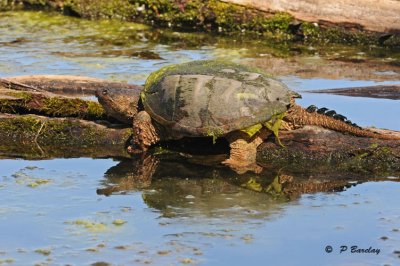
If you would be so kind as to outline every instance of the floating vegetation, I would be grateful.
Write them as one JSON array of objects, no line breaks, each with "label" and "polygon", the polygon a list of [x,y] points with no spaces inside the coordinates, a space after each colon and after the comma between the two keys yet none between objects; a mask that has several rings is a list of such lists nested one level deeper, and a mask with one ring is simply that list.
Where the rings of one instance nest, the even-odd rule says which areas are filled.
[{"label": "floating vegetation", "polygon": [[[11,176],[15,178],[15,182],[20,185],[22,185],[33,188],[43,185],[51,183],[54,180],[50,179],[42,178],[35,177],[26,173],[23,170],[25,169],[21,169],[21,170],[11,175]],[[24,168],[27,169],[28,169],[28,167]]]},{"label": "floating vegetation", "polygon": [[36,249],[35,251],[36,253],[41,254],[45,256],[49,256],[51,254],[51,250],[49,249]]},{"label": "floating vegetation", "polygon": [[112,223],[117,226],[120,226],[126,223],[126,221],[121,219],[117,219],[112,222]]},{"label": "floating vegetation", "polygon": [[12,258],[8,258],[6,259],[0,259],[0,265],[7,264],[12,264],[16,261]]},{"label": "floating vegetation", "polygon": [[100,223],[88,220],[83,220],[80,219],[70,222],[69,223],[81,226],[91,232],[103,232],[107,230],[107,225],[103,223]]},{"label": "floating vegetation", "polygon": [[180,260],[181,263],[186,264],[194,264],[197,262],[193,259],[189,258],[184,258]]},{"label": "floating vegetation", "polygon": [[27,184],[28,187],[32,187],[32,188],[42,185],[52,182],[52,180],[48,179],[35,179],[35,180]]}]

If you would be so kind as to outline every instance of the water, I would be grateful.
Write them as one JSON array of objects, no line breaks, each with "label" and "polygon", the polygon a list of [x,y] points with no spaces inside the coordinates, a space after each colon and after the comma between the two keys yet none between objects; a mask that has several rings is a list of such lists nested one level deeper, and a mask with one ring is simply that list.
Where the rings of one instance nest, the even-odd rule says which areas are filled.
[{"label": "water", "polygon": [[[267,263],[278,265],[357,265],[360,261],[364,265],[397,264],[399,259],[395,253],[400,239],[399,225],[400,219],[397,204],[389,204],[399,201],[400,182],[376,182],[366,183],[338,192],[299,195],[290,200],[252,191],[236,184],[235,178],[244,178],[222,169],[212,171],[203,166],[194,167],[182,162],[175,162],[174,173],[158,170],[150,183],[135,189],[133,181],[128,188],[123,180],[127,176],[121,168],[105,174],[109,168],[116,167],[118,163],[110,159],[58,159],[41,161],[11,160],[0,160],[2,175],[0,184],[2,197],[0,226],[2,238],[0,245],[1,259],[13,259],[15,265],[30,265],[36,263],[55,265],[86,265],[101,261],[119,265],[147,264],[154,265],[178,265],[183,263],[206,265],[261,265]],[[350,253],[350,246],[356,246],[365,249],[372,248],[381,250],[379,254],[362,254]],[[191,167],[200,172],[197,176],[186,175]],[[349,246],[349,251],[341,254],[338,249],[344,245]],[[114,186],[113,195],[105,196],[106,189]],[[333,252],[329,254],[324,250],[327,245],[333,246]],[[46,183],[32,187],[37,180],[46,180]],[[132,166],[130,176],[138,171]]]},{"label": "water", "polygon": [[[342,173],[300,174],[284,179],[286,171],[238,174],[229,169],[200,158],[185,159],[174,156],[161,156],[142,161],[86,158],[41,160],[0,159],[0,264],[27,265],[87,265],[98,262],[105,262],[114,265],[266,265],[399,265],[400,214],[396,203],[400,200],[400,184],[395,176],[370,177]],[[102,21],[93,22],[39,13],[0,13],[0,77],[7,76],[43,74],[56,74],[83,75],[139,84],[143,84],[149,73],[165,65],[199,59],[223,58],[259,66],[276,75],[296,91],[328,88],[400,83],[400,70],[393,63],[400,58],[399,51],[377,48],[332,46],[322,47],[291,47],[284,44],[271,44],[255,39],[218,37],[196,33],[178,33],[165,30],[157,30],[138,24]],[[329,107],[347,116],[360,125],[370,125],[400,130],[398,101],[303,93],[303,99],[298,102],[305,106],[312,104]],[[379,253],[351,253],[351,245],[363,249],[380,249]],[[342,58],[363,58],[364,63],[344,62]],[[340,246],[348,246],[348,250],[340,253]],[[328,245],[334,250],[330,253],[324,251]]]}]

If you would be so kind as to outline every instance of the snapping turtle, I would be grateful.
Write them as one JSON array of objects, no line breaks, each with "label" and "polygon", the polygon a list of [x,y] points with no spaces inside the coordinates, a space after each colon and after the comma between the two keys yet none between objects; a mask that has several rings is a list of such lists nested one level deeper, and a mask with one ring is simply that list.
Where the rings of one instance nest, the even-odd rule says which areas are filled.
[{"label": "snapping turtle", "polygon": [[231,158],[225,162],[232,164],[248,164],[255,163],[256,151],[257,146],[261,143],[266,134],[253,134],[261,130],[265,122],[272,120],[279,120],[279,115],[286,112],[290,105],[291,99],[299,95],[290,90],[282,83],[272,78],[258,69],[232,63],[224,63],[216,61],[196,61],[188,63],[165,67],[151,74],[147,80],[144,89],[141,94],[141,100],[144,110],[139,112],[134,120],[134,142],[136,149],[145,150],[151,145],[161,139],[179,139],[183,137],[193,137],[208,136],[214,138],[225,136],[231,144]]},{"label": "snapping turtle", "polygon": [[[319,113],[304,109],[294,103],[294,98],[301,96],[290,90],[281,82],[272,78],[259,69],[227,62],[211,61],[195,61],[187,63],[165,67],[151,74],[148,78],[139,99],[138,93],[131,93],[131,99],[124,98],[121,94],[115,93],[129,102],[131,107],[121,108],[124,103],[113,98],[112,91],[103,90],[96,94],[103,105],[117,105],[112,108],[108,106],[107,110],[112,110],[111,116],[122,121],[129,121],[133,116],[133,142],[129,149],[132,153],[145,151],[153,144],[160,140],[177,139],[185,137],[225,137],[230,143],[230,158],[224,162],[235,166],[243,166],[255,164],[257,146],[273,132],[277,136],[280,129],[290,130],[308,125],[315,125],[359,136],[382,138],[393,138],[364,129],[360,129],[344,122]],[[123,111],[128,109],[130,112]]]}]

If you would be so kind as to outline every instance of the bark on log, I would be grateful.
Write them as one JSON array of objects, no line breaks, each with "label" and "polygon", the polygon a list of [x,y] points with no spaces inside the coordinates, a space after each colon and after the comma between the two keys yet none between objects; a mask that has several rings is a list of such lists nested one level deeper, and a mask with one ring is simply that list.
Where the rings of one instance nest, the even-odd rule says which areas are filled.
[{"label": "bark on log", "polygon": [[0,86],[2,85],[6,88],[19,90],[40,91],[46,91],[59,94],[80,95],[80,96],[93,95],[96,90],[105,88],[126,89],[140,89],[143,87],[136,85],[118,82],[112,82],[105,80],[95,78],[78,76],[60,75],[34,75],[32,76],[23,76],[0,78]]}]

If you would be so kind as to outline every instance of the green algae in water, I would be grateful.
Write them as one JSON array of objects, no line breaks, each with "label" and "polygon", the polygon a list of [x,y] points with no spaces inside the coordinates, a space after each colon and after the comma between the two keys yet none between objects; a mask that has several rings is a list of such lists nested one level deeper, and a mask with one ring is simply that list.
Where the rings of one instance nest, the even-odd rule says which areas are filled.
[{"label": "green algae in water", "polygon": [[[14,30],[11,34],[19,36],[18,35],[22,33],[31,32],[29,36],[28,41],[43,35],[58,31],[58,34],[69,38],[77,38],[74,40],[84,40],[78,38],[91,38],[96,37],[100,40],[108,41],[116,43],[120,40],[132,40],[139,30],[140,31],[150,30],[150,27],[142,24],[127,22],[108,20],[89,21],[76,18],[68,17],[54,13],[27,11],[19,12],[5,12],[7,21],[13,21],[14,26]],[[53,38],[58,37],[49,35],[48,38]],[[3,28],[7,28],[7,24],[3,24]],[[37,36],[33,34],[38,33]]]},{"label": "green algae in water", "polygon": [[36,249],[35,252],[39,254],[41,254],[45,256],[49,256],[51,253],[51,249]]},{"label": "green algae in water", "polygon": [[86,229],[90,232],[104,232],[107,230],[107,226],[103,223],[100,223],[88,220],[83,220],[79,219],[74,221],[71,223],[80,226],[81,226]]},{"label": "green algae in water", "polygon": [[0,265],[9,264],[13,264],[15,263],[15,259],[11,258],[6,258],[8,259],[0,259]]},{"label": "green algae in water", "polygon": [[126,221],[121,219],[117,219],[112,222],[112,223],[117,226],[120,226],[125,224],[126,222]]},{"label": "green algae in water", "polygon": [[179,261],[183,264],[196,264],[196,261],[194,259],[188,258],[184,258]]},{"label": "green algae in water", "polygon": [[[23,185],[31,188],[35,188],[39,186],[45,185],[50,183],[54,181],[52,179],[40,178],[34,177],[33,175],[25,173],[22,168],[22,170],[19,171],[11,175],[15,178],[15,182],[20,185]],[[27,166],[25,169],[31,168],[32,167]]]},{"label": "green algae in water", "polygon": [[53,181],[49,179],[34,179],[34,180],[28,183],[27,186],[33,188],[37,187],[41,185],[47,184]]},{"label": "green algae in water", "polygon": [[275,177],[270,185],[269,184],[265,190],[267,192],[275,194],[282,194],[282,184],[280,182],[280,177],[279,175]]}]

